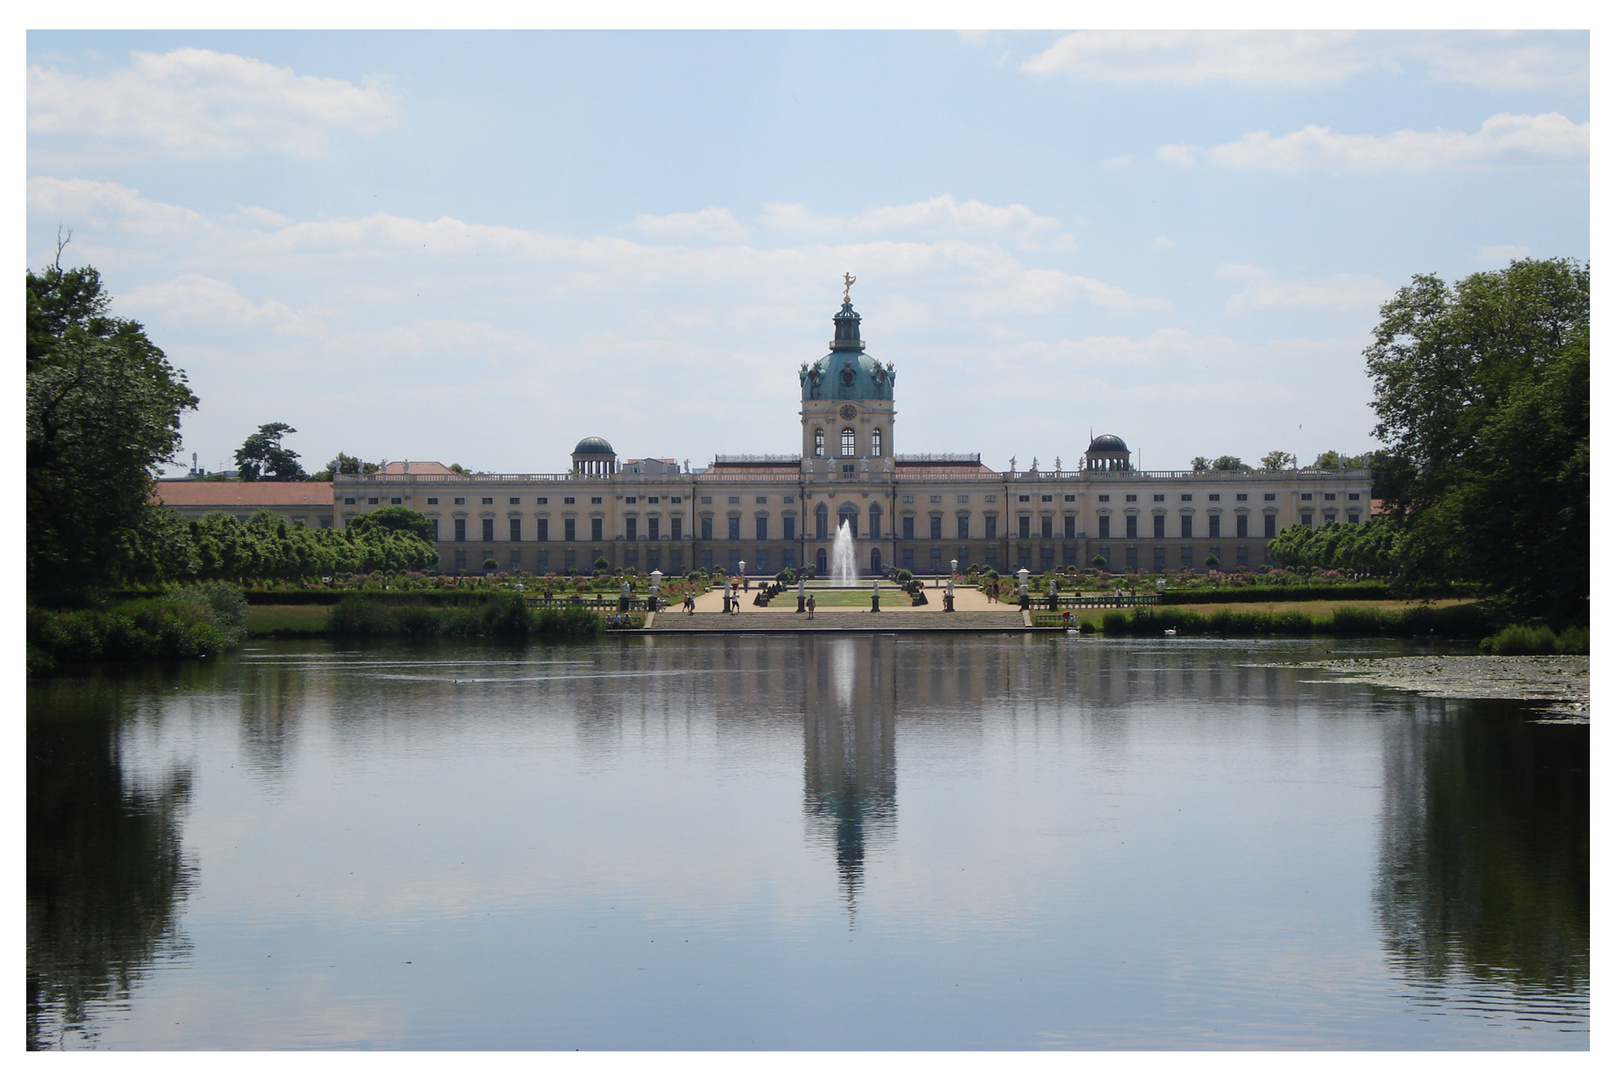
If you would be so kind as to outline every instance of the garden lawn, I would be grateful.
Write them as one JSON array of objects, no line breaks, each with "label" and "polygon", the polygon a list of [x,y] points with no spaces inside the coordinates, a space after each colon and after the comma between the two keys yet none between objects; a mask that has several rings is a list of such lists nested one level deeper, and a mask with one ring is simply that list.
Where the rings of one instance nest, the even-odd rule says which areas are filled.
[{"label": "garden lawn", "polygon": [[249,635],[270,634],[278,632],[318,632],[326,630],[332,606],[320,604],[304,604],[300,605],[251,605],[247,608],[245,629]]}]

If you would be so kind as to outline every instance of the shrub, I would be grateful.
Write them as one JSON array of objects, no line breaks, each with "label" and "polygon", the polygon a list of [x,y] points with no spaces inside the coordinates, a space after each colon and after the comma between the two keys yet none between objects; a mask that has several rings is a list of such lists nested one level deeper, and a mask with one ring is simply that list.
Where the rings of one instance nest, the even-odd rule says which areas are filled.
[{"label": "shrub", "polygon": [[1589,628],[1583,627],[1570,628],[1560,633],[1553,631],[1550,627],[1513,624],[1481,641],[1482,651],[1499,655],[1564,655],[1589,653]]}]

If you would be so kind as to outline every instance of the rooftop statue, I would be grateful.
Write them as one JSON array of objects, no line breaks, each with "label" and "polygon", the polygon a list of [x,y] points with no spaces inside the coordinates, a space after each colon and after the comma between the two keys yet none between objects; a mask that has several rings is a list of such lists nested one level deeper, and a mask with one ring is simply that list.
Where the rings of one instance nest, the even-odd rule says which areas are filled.
[{"label": "rooftop statue", "polygon": [[857,280],[855,276],[847,272],[844,276],[844,290],[843,303],[847,304],[851,302],[849,292],[850,286]]}]

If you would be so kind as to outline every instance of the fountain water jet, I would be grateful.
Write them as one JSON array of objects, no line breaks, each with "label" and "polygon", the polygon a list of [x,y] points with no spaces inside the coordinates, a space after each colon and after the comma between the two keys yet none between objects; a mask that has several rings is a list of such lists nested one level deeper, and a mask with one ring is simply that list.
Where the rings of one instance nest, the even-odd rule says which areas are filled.
[{"label": "fountain water jet", "polygon": [[852,533],[848,520],[841,522],[834,539],[831,567],[831,575],[833,583],[841,587],[852,587],[856,585],[856,567]]}]

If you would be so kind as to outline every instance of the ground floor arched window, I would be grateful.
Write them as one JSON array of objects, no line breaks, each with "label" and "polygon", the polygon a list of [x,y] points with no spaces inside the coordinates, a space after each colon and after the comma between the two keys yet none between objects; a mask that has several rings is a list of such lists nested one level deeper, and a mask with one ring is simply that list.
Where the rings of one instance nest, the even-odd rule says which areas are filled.
[{"label": "ground floor arched window", "polygon": [[822,548],[817,550],[815,558],[815,569],[818,576],[826,576],[828,563],[826,549]]}]

